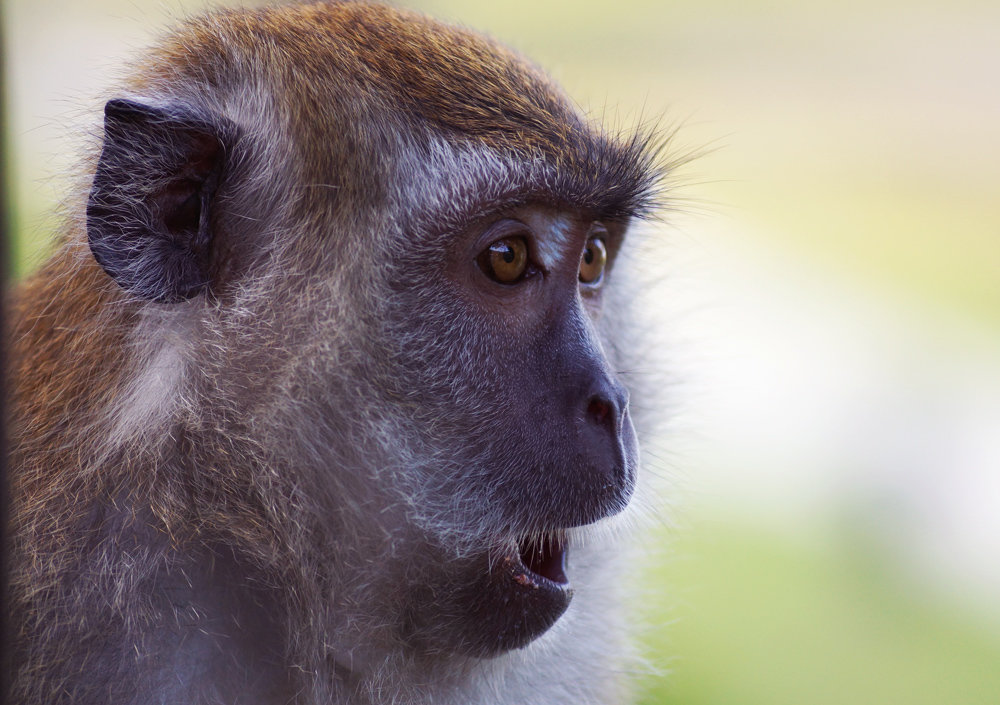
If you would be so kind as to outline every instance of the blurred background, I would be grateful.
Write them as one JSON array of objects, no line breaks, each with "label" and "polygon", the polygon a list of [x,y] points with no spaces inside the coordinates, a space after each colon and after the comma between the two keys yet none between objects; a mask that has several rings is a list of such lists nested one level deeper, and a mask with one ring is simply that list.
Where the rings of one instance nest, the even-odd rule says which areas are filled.
[{"label": "blurred background", "polygon": [[[643,647],[650,665],[636,675],[642,702],[693,705],[1000,704],[1000,5],[993,0],[828,1],[620,0],[614,3],[430,0],[404,4],[486,31],[523,51],[546,68],[584,108],[613,126],[655,121],[678,129],[673,149],[703,153],[675,175],[674,208],[662,227],[660,262],[667,285],[655,302],[657,319],[670,338],[673,420],[653,454],[656,474],[670,476],[670,510],[653,542],[664,546],[642,575],[648,624]],[[93,125],[114,72],[170,22],[204,6],[198,3],[115,0],[4,0],[14,275],[31,271],[48,248],[54,204],[63,196],[81,130]]]}]

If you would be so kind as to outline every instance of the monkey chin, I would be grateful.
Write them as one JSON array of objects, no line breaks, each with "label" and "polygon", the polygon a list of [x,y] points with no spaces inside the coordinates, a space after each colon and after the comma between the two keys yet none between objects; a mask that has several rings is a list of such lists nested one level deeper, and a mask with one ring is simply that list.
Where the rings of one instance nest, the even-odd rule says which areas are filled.
[{"label": "monkey chin", "polygon": [[429,657],[454,656],[479,659],[494,658],[512,650],[523,648],[549,630],[568,608],[573,594],[565,569],[567,552],[565,535],[559,531],[528,535],[520,540],[511,539],[495,545],[489,550],[452,565],[446,576],[429,574],[426,581],[409,589],[410,607],[403,623],[403,638],[419,652]]},{"label": "monkey chin", "polygon": [[468,590],[460,599],[469,609],[463,623],[459,643],[465,655],[481,658],[492,658],[511,650],[525,647],[550,629],[569,607],[573,594],[565,569],[567,551],[564,537],[557,535],[531,536],[510,544],[501,553],[490,558],[487,572],[480,571],[478,576],[468,584]]}]

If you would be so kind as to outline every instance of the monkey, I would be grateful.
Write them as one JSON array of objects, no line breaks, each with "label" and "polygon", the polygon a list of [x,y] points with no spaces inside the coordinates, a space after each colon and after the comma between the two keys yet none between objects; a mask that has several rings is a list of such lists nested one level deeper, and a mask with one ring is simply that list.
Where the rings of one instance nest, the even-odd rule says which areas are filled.
[{"label": "monkey", "polygon": [[628,699],[628,646],[621,586],[630,569],[622,546],[639,481],[640,389],[628,385],[626,237],[633,224],[656,215],[667,170],[652,133],[613,133],[587,118],[540,69],[489,38],[408,11],[367,3],[322,1],[255,9],[220,10],[186,21],[136,62],[104,107],[103,122],[54,255],[12,294],[9,338],[11,445],[10,591],[12,703],[44,704],[621,703]]}]

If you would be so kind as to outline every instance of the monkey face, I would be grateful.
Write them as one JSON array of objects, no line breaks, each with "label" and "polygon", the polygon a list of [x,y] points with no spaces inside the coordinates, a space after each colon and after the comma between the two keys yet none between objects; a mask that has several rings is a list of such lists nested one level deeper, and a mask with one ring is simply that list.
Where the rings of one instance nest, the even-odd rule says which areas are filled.
[{"label": "monkey face", "polygon": [[[596,221],[585,212],[527,205],[485,218],[448,241],[445,257],[433,254],[441,239],[428,248],[412,244],[398,263],[395,290],[407,299],[406,337],[393,333],[395,359],[402,361],[396,378],[425,391],[412,412],[428,445],[444,444],[430,453],[449,462],[423,467],[424,495],[433,499],[431,526],[454,525],[458,534],[475,536],[476,543],[445,573],[447,587],[432,579],[435,591],[452,594],[451,621],[434,616],[432,641],[484,657],[523,646],[545,632],[570,605],[572,568],[567,568],[567,530],[597,521],[623,510],[633,492],[637,463],[637,444],[628,408],[628,393],[613,371],[598,330],[603,294],[626,229],[622,223]],[[391,395],[405,398],[406,390],[396,387]]]}]

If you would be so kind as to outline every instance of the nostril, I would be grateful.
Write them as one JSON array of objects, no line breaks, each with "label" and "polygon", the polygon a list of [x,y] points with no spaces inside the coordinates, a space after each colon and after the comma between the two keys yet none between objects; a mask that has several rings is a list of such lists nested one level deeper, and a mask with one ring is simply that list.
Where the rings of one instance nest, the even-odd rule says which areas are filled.
[{"label": "nostril", "polygon": [[595,381],[588,394],[583,398],[584,402],[577,418],[595,431],[600,431],[594,438],[606,438],[610,433],[610,438],[616,442],[622,429],[623,418],[627,412],[628,394],[624,387],[608,377],[602,377]]},{"label": "nostril", "polygon": [[592,397],[588,404],[587,411],[588,416],[592,419],[599,425],[606,425],[613,414],[613,408],[611,403],[603,399],[596,397]]}]

